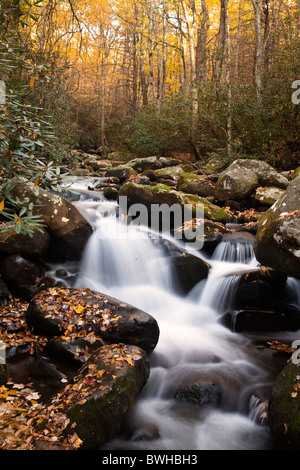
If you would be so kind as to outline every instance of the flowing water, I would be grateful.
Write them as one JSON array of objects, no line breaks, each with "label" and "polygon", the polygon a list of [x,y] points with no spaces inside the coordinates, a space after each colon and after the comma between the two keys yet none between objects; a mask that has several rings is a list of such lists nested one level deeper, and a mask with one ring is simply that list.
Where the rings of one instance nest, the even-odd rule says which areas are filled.
[{"label": "flowing water", "polygon": [[[264,419],[260,418],[260,408],[276,375],[272,357],[254,346],[250,336],[235,333],[221,324],[221,315],[230,309],[239,277],[244,272],[259,269],[250,244],[219,245],[209,262],[211,267],[208,279],[200,282],[186,297],[178,295],[173,284],[170,262],[162,245],[144,231],[126,223],[126,218],[119,214],[116,202],[100,201],[79,203],[78,206],[85,216],[92,220],[95,228],[83,255],[80,272],[72,286],[79,288],[88,287],[127,302],[149,313],[157,320],[160,330],[159,342],[149,358],[151,365],[150,377],[129,415],[124,427],[118,436],[106,445],[105,449],[199,450],[204,449],[269,449],[274,445]],[[176,399],[176,393],[183,387],[201,383],[211,393],[210,400],[217,401],[217,406],[200,406]]]}]

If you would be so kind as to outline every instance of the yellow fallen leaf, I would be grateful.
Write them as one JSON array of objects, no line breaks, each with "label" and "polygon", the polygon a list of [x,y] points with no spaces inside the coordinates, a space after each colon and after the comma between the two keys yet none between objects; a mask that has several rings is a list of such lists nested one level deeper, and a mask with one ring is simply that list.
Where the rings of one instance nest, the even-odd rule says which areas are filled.
[{"label": "yellow fallen leaf", "polygon": [[75,309],[76,313],[80,313],[78,314],[82,313],[83,309],[84,311],[84,307],[80,305]]},{"label": "yellow fallen leaf", "polygon": [[34,85],[35,81],[35,76],[31,76],[30,83],[30,84],[31,89]]},{"label": "yellow fallen leaf", "polygon": [[0,212],[2,212],[4,208],[5,203],[5,199],[3,199],[0,203]]}]

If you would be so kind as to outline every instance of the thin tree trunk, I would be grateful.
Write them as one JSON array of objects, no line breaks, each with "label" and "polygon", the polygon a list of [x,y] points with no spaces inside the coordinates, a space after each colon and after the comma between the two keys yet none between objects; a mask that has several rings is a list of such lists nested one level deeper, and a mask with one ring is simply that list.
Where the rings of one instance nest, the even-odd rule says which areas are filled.
[{"label": "thin tree trunk", "polygon": [[239,66],[239,54],[240,38],[241,20],[242,4],[242,0],[240,0],[239,5],[239,12],[238,23],[237,38],[236,47],[235,66],[235,83],[236,85],[238,80]]},{"label": "thin tree trunk", "polygon": [[221,78],[223,66],[224,59],[225,37],[225,24],[226,18],[225,20],[226,10],[228,0],[221,0],[221,5],[220,20],[218,38],[218,43],[216,53],[216,57],[214,71],[214,77],[217,88]]},{"label": "thin tree trunk", "polygon": [[232,100],[231,77],[231,63],[230,44],[229,25],[228,4],[228,0],[224,0],[224,22],[225,38],[224,38],[226,66],[226,72],[225,76],[227,89],[227,150],[229,157],[232,153]]},{"label": "thin tree trunk", "polygon": [[197,37],[196,64],[196,77],[198,85],[198,90],[203,83],[207,81],[207,55],[206,51],[207,41],[208,19],[208,13],[206,4],[206,0],[201,0],[202,10],[202,16],[200,28],[198,26]]},{"label": "thin tree trunk", "polygon": [[256,45],[255,60],[255,74],[256,92],[258,104],[261,109],[262,106],[262,69],[263,51],[262,34],[261,11],[262,4],[262,0],[252,0],[254,10],[255,24]]}]

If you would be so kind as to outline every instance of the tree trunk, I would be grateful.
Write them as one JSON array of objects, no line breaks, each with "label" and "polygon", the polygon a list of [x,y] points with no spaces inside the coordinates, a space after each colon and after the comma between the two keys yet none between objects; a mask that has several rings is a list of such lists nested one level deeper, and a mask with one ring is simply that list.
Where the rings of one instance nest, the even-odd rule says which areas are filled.
[{"label": "tree trunk", "polygon": [[256,92],[258,104],[261,109],[262,106],[262,69],[263,51],[262,34],[261,11],[262,4],[262,0],[252,0],[254,10],[255,24],[256,45],[255,60],[255,74]]}]

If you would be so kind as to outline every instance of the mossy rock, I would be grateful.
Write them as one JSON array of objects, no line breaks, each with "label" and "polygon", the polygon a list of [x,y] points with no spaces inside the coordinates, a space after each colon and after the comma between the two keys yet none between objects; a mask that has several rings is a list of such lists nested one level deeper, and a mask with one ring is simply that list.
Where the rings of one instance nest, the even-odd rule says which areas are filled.
[{"label": "mossy rock", "polygon": [[210,180],[203,176],[198,175],[191,173],[184,173],[180,175],[178,186],[178,190],[186,193],[198,195],[202,197],[209,197],[214,195],[214,191],[215,187]]},{"label": "mossy rock", "polygon": [[122,187],[119,192],[119,196],[127,196],[127,204],[130,206],[134,204],[142,204],[146,206],[148,210],[151,210],[151,206],[155,204],[171,206],[177,203],[183,210],[184,206],[189,206],[191,218],[197,216],[197,209],[199,210],[198,215],[202,208],[204,212],[203,217],[219,222],[224,223],[228,220],[228,216],[225,210],[211,203],[207,200],[196,195],[189,194],[175,190],[163,184],[157,184],[153,186],[143,185],[127,182]]},{"label": "mossy rock", "polygon": [[300,279],[300,210],[299,206],[300,190],[300,176],[291,182],[289,186],[280,198],[263,214],[258,223],[258,227],[254,249],[257,259],[261,264],[286,273],[290,276]]},{"label": "mossy rock", "polygon": [[283,195],[284,191],[285,190],[275,187],[258,187],[256,190],[255,196],[255,200],[262,205],[271,206]]},{"label": "mossy rock", "polygon": [[107,170],[105,174],[106,177],[115,177],[119,179],[122,182],[130,178],[130,177],[135,175],[135,170],[131,167],[128,165],[122,165],[114,167],[113,167]]},{"label": "mossy rock", "polygon": [[93,231],[91,225],[71,202],[55,193],[45,190],[24,178],[16,178],[11,181],[11,186],[9,190],[9,195],[14,199],[18,199],[22,201],[22,205],[33,204],[32,215],[40,217],[50,234],[67,256],[67,254],[79,260],[87,242]]},{"label": "mossy rock", "polygon": [[171,166],[173,167],[169,167],[155,170],[154,171],[158,178],[159,177],[163,177],[167,176],[172,177],[179,177],[183,172],[183,170],[181,166]]},{"label": "mossy rock", "polygon": [[292,175],[291,179],[293,180],[299,176],[300,176],[300,167],[299,167],[295,169]]},{"label": "mossy rock", "polygon": [[269,402],[269,420],[270,430],[272,434],[277,441],[280,448],[287,450],[300,450],[300,368],[290,360],[289,361],[277,378],[273,386]]}]

